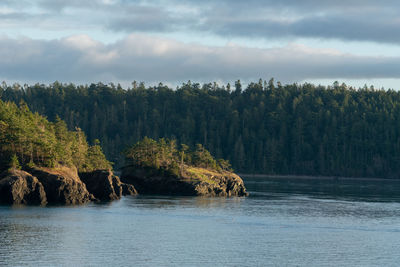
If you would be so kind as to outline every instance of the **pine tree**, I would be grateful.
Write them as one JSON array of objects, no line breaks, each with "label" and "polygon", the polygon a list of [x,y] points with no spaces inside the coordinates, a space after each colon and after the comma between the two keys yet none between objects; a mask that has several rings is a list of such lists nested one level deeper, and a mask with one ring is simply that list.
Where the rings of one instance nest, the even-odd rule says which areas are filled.
[{"label": "pine tree", "polygon": [[17,156],[15,155],[17,154],[13,154],[10,159],[9,165],[9,169],[21,169],[21,167]]}]

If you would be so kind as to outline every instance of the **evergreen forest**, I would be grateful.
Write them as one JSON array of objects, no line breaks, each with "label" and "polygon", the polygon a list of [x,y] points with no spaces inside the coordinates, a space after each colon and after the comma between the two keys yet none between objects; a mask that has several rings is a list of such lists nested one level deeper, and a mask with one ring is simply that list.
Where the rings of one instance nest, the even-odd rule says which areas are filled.
[{"label": "evergreen forest", "polygon": [[88,145],[85,134],[78,127],[73,131],[69,131],[65,122],[58,117],[55,118],[55,122],[50,122],[44,117],[36,113],[32,113],[29,109],[26,104],[22,103],[18,106],[14,103],[10,102],[4,102],[0,100],[0,171],[10,168],[15,168],[48,167],[52,168],[62,166],[76,167],[81,172],[91,171],[97,169],[112,169],[111,163],[107,161],[97,140],[95,140],[92,146]]},{"label": "evergreen forest", "polygon": [[[163,138],[176,139],[177,145],[186,144],[191,147],[201,143],[214,157],[228,159],[234,170],[240,173],[281,174],[398,178],[400,174],[400,91],[377,89],[372,87],[354,88],[336,82],[330,86],[319,86],[307,83],[283,85],[272,80],[266,81],[260,80],[243,87],[239,80],[232,85],[219,85],[215,83],[203,84],[188,82],[174,89],[162,84],[147,87],[142,83],[133,82],[129,88],[123,89],[120,85],[99,83],[86,85],[62,84],[58,82],[49,85],[37,84],[33,85],[3,84],[0,89],[1,99],[18,103],[25,103],[32,110],[47,117],[55,125],[60,124],[58,117],[65,121],[69,130],[81,129],[87,134],[89,142],[96,147],[94,140],[98,139],[108,160],[114,162],[117,168],[124,164],[124,149],[147,137],[157,140]],[[21,160],[26,161],[26,153],[21,154]],[[33,161],[45,160],[34,156]],[[74,131],[75,136],[80,132]]]}]

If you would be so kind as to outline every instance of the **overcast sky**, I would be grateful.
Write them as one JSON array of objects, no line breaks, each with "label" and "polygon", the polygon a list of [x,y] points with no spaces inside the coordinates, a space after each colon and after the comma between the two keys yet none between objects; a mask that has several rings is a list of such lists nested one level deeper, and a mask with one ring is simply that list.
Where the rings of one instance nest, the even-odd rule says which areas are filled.
[{"label": "overcast sky", "polygon": [[371,85],[396,89],[400,87],[400,4],[393,0],[337,0],[333,1],[315,0],[248,0],[244,1],[232,0],[166,0],[144,1],[122,0],[0,0],[0,79],[9,82],[31,83],[72,82],[80,84],[94,82],[130,84],[134,80],[149,84],[161,82],[174,85],[191,80],[197,82],[230,82],[240,79],[245,82],[274,78],[284,83],[307,82],[331,84],[336,80],[356,86]]}]

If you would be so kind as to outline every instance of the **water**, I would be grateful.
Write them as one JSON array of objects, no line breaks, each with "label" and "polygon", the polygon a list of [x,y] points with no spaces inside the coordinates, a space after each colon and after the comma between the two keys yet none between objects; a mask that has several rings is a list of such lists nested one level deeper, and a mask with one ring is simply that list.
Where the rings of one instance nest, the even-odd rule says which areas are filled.
[{"label": "water", "polygon": [[107,204],[92,204],[76,207],[0,207],[0,266],[398,266],[400,258],[400,183],[383,181],[352,181],[273,179],[262,179],[246,178],[245,183],[251,194],[249,198],[147,197],[126,197],[121,200]]}]

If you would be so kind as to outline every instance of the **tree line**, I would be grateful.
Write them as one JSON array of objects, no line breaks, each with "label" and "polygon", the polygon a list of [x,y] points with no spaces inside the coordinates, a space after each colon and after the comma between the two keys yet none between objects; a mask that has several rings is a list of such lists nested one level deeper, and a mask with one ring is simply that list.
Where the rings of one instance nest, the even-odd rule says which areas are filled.
[{"label": "tree line", "polygon": [[181,144],[179,149],[177,145],[177,140],[161,138],[157,141],[147,137],[145,137],[124,151],[125,159],[125,166],[133,166],[141,168],[150,168],[165,173],[176,176],[180,176],[183,172],[186,166],[191,166],[203,168],[220,172],[223,171],[232,171],[230,163],[227,160],[221,159],[216,160],[207,149],[205,149],[203,145],[197,144],[194,150],[185,144]]},{"label": "tree line", "polygon": [[173,89],[161,84],[147,87],[142,83],[133,82],[131,87],[124,89],[119,85],[98,83],[89,85],[62,84],[57,82],[49,85],[37,84],[33,85],[1,84],[0,93],[3,100],[18,103],[23,100],[30,109],[44,115],[51,121],[56,122],[58,116],[64,120],[71,131],[78,126],[86,133],[91,144],[98,138],[107,157],[116,167],[123,166],[124,156],[121,152],[128,146],[134,144],[146,136],[153,139],[165,138],[176,139],[178,144],[186,144],[191,147],[201,143],[214,157],[228,159],[237,172],[248,173],[318,175],[398,178],[400,174],[400,93],[393,90],[376,89],[372,87],[354,88],[336,82],[331,86],[318,86],[311,84],[281,84],[272,80],[249,83],[244,89],[239,80],[233,85],[219,85],[215,83],[202,84],[187,82]]},{"label": "tree line", "polygon": [[91,171],[97,169],[111,169],[111,163],[107,161],[97,140],[91,147],[87,142],[85,134],[78,127],[73,131],[69,131],[65,122],[56,116],[55,122],[50,122],[44,117],[36,113],[32,113],[26,104],[22,102],[18,107],[15,103],[9,102],[4,102],[0,100],[0,170],[4,170],[8,168],[18,168],[39,166],[41,167],[74,166],[80,171]]}]

